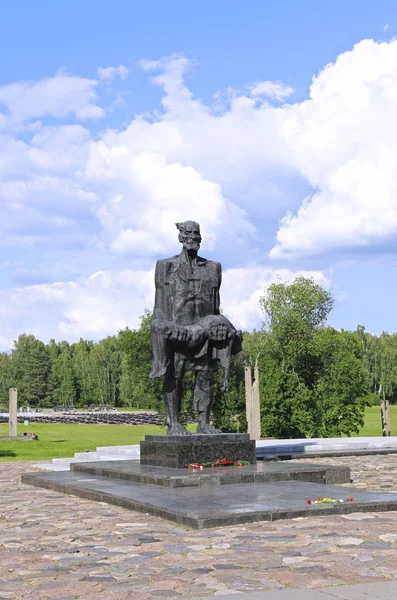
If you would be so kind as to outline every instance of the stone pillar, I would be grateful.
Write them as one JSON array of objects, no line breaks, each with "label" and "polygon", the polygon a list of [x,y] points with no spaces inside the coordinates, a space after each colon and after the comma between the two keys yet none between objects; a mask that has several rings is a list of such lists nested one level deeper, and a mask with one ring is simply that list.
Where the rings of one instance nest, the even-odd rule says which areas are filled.
[{"label": "stone pillar", "polygon": [[17,437],[17,388],[9,388],[9,437]]},{"label": "stone pillar", "polygon": [[246,415],[248,427],[248,431],[251,440],[259,440],[261,435],[260,410],[259,383],[259,373],[257,363],[254,369],[254,379],[252,379],[252,370],[250,366],[245,368],[245,381],[246,403]]},{"label": "stone pillar", "polygon": [[253,395],[253,439],[259,440],[261,436],[261,429],[260,406],[260,401],[259,378],[259,371],[257,363],[254,369]]},{"label": "stone pillar", "polygon": [[381,410],[382,432],[382,436],[391,436],[391,431],[390,408],[390,403],[388,400],[385,400],[381,401]]},{"label": "stone pillar", "polygon": [[252,371],[251,366],[245,366],[245,385],[246,407],[246,416],[248,428],[248,432],[250,436],[250,439],[253,439],[252,432],[252,423],[253,419],[252,414],[252,396],[253,392],[252,387]]}]

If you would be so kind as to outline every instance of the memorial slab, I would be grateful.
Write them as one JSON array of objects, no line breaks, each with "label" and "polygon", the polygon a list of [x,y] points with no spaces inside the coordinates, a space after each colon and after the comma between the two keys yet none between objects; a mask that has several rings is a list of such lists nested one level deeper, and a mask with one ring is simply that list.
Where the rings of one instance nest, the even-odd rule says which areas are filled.
[{"label": "memorial slab", "polygon": [[326,484],[341,484],[350,483],[350,468],[346,466],[314,465],[306,463],[260,462],[252,466],[240,467],[236,466],[226,467],[207,468],[202,470],[179,469],[142,465],[137,460],[123,461],[107,461],[80,463],[71,464],[71,470],[92,475],[96,475],[117,480],[122,480],[167,487],[189,487],[209,485],[222,485],[260,483],[282,481],[303,481]]},{"label": "memorial slab", "polygon": [[[128,509],[151,514],[196,529],[225,526],[258,521],[270,521],[315,515],[348,514],[355,512],[382,511],[397,511],[397,494],[305,482],[292,481],[269,483],[263,483],[184,487],[178,489],[119,480],[72,471],[74,472],[39,473],[27,473],[21,476],[23,483],[118,506]],[[319,497],[325,497],[344,500],[342,504],[307,504],[308,499],[314,500]],[[355,498],[352,502],[347,502],[348,497]]]}]

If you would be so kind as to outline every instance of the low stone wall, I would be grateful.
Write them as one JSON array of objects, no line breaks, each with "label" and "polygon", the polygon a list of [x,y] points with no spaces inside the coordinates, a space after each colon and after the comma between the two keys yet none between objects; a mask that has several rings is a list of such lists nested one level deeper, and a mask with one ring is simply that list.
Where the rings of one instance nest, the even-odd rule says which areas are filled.
[{"label": "low stone wall", "polygon": [[[46,414],[47,413],[26,413],[18,414],[18,423],[23,423],[25,419],[31,423],[69,423],[92,424],[110,424],[149,425],[163,425],[161,417],[157,413],[133,412],[115,412],[70,412]],[[0,423],[8,423],[8,415],[4,415],[0,414]]]}]

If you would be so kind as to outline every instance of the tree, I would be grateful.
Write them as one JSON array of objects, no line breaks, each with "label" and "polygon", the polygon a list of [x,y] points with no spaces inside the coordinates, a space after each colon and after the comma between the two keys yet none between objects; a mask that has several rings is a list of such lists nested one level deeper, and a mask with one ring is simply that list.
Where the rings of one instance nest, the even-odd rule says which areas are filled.
[{"label": "tree", "polygon": [[122,355],[121,363],[120,393],[123,404],[140,408],[148,408],[163,411],[162,390],[162,382],[158,379],[150,379],[149,374],[151,370],[152,362],[151,337],[151,329],[152,313],[146,310],[141,319],[140,327],[136,330],[132,330],[127,328],[119,332],[118,338]]},{"label": "tree", "polygon": [[8,406],[9,398],[9,387],[11,387],[10,380],[11,382],[11,356],[4,352],[0,354],[0,405],[4,405]]},{"label": "tree", "polygon": [[52,338],[47,346],[47,350],[49,355],[50,361],[50,368],[48,378],[47,393],[46,404],[49,406],[57,406],[60,402],[60,384],[58,371],[57,367],[57,363],[60,352],[60,348],[53,338]]},{"label": "tree", "polygon": [[90,356],[92,368],[94,388],[94,397],[99,403],[117,406],[119,398],[119,387],[120,367],[121,359],[118,339],[114,336],[110,336],[97,343],[90,352]]},{"label": "tree", "polygon": [[73,371],[72,350],[68,342],[64,341],[59,344],[60,352],[56,361],[55,366],[56,371],[59,382],[59,401],[64,405],[72,405],[73,407],[76,397],[76,390],[75,379]]},{"label": "tree", "polygon": [[363,362],[367,375],[367,402],[370,404],[379,404],[380,400],[388,400],[393,403],[397,401],[397,335],[384,332],[379,336],[375,336],[365,331],[365,327],[358,325],[355,335],[360,342],[363,352]]},{"label": "tree", "polygon": [[48,380],[51,367],[51,362],[49,354],[43,342],[31,335],[22,334],[14,344],[12,355],[12,367],[11,372],[12,386],[18,388],[18,396],[21,403],[25,403],[37,407],[44,404],[48,396]]},{"label": "tree", "polygon": [[357,431],[363,417],[365,402],[360,400],[365,393],[365,371],[362,361],[362,349],[355,336],[347,332],[339,332],[324,325],[334,302],[327,290],[310,279],[299,277],[291,284],[271,284],[260,303],[268,318],[268,330],[264,336],[259,361],[261,398],[262,434],[277,437],[310,437],[336,435]]},{"label": "tree", "polygon": [[367,382],[367,374],[363,360],[363,351],[362,347],[354,334],[348,331],[338,331],[329,327],[317,330],[314,342],[314,350],[317,356],[320,367],[319,374],[314,391],[316,399],[317,421],[317,433],[320,437],[348,435],[352,432],[358,433],[364,422],[364,413],[366,404]]},{"label": "tree", "polygon": [[91,357],[91,352],[94,346],[93,342],[87,341],[80,338],[79,342],[72,345],[73,352],[72,355],[73,371],[76,389],[76,395],[77,401],[80,406],[87,406],[92,403],[95,396],[95,389],[93,367]]},{"label": "tree", "polygon": [[221,389],[224,377],[223,370],[219,367],[215,373],[214,400],[212,408],[213,421],[215,427],[219,428],[224,432],[246,432],[247,428],[245,398],[245,369],[244,371],[245,360],[244,353],[232,357],[232,361],[229,380],[229,390],[224,393]]}]

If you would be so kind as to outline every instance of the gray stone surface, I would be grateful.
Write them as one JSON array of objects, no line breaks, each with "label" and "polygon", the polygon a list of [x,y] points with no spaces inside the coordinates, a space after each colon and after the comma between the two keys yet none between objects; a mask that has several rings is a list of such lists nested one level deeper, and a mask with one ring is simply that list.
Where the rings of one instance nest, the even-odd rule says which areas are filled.
[{"label": "gray stone surface", "polygon": [[[20,482],[21,474],[32,469],[32,463],[0,463],[1,494],[0,503],[0,595],[17,600],[47,600],[67,596],[96,600],[152,600],[159,592],[168,592],[168,597],[193,598],[204,594],[213,598],[228,594],[230,600],[238,593],[266,593],[278,589],[294,589],[294,596],[306,589],[336,591],[335,586],[359,584],[395,581],[397,564],[397,512],[371,512],[325,515],[312,512],[305,518],[257,522],[219,528],[195,530],[143,513],[137,513],[104,503],[97,503],[42,488],[27,486]],[[397,492],[397,456],[390,455],[380,458],[376,456],[313,460],[315,464],[346,465],[351,467],[355,487],[382,490],[385,484]],[[87,575],[115,576],[118,581],[80,581]],[[214,568],[220,564],[238,565],[236,570]],[[160,542],[141,543],[141,538],[160,538]],[[387,547],[377,547],[378,542],[388,542]],[[391,587],[389,599],[396,597]]]},{"label": "gray stone surface", "polygon": [[[151,514],[197,529],[224,526],[257,521],[285,519],[313,515],[349,514],[354,512],[381,511],[397,510],[397,494],[304,482],[291,482],[263,483],[240,485],[188,487],[177,489],[122,481],[75,472],[60,472],[58,473],[27,473],[22,476],[23,483],[46,488],[92,500],[113,504],[128,509]],[[341,504],[307,504],[308,499],[315,500],[319,496],[344,499],[354,496],[354,502],[345,502]]]},{"label": "gray stone surface", "polygon": [[154,378],[164,377],[163,390],[168,435],[189,435],[188,431],[179,423],[178,414],[180,410],[183,391],[182,385],[184,374],[188,371],[194,371],[195,377],[193,407],[197,412],[198,425],[197,432],[211,434],[218,432],[210,423],[210,412],[214,390],[214,372],[219,362],[224,370],[223,390],[227,390],[232,355],[241,350],[242,332],[236,330],[227,318],[220,313],[221,264],[198,256],[201,240],[200,225],[192,220],[176,224],[183,247],[181,254],[157,261],[155,273],[155,293],[154,316],[152,323],[153,366],[150,376]]},{"label": "gray stone surface", "polygon": [[216,434],[212,435],[200,435],[182,436],[154,435],[146,436],[144,441],[140,443],[140,460],[142,465],[162,466],[172,468],[183,468],[189,464],[195,463],[212,462],[218,458],[223,459],[247,461],[254,465],[256,461],[256,449],[254,440],[250,440],[248,434]]},{"label": "gray stone surface", "polygon": [[256,483],[283,481],[306,481],[314,483],[333,484],[339,484],[350,483],[350,468],[346,466],[313,465],[308,463],[270,462],[260,462],[255,465],[247,467],[222,467],[200,471],[188,469],[177,469],[143,465],[138,461],[103,461],[99,462],[76,463],[71,466],[71,470],[110,478],[168,487],[186,487],[208,485],[222,485]]},{"label": "gray stone surface", "polygon": [[[314,590],[300,589],[289,589],[242,593],[238,593],[239,600],[331,600],[335,599],[344,600],[391,600],[397,597],[397,582],[383,582],[379,583],[369,583],[345,586],[330,586]],[[231,600],[231,594],[221,594],[216,596],[217,600]],[[208,594],[203,596],[189,597],[189,600],[204,600],[208,599]],[[184,598],[179,596],[180,600],[184,600]]]}]

